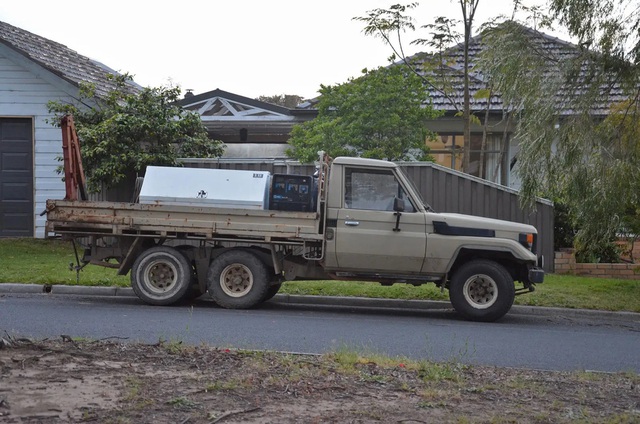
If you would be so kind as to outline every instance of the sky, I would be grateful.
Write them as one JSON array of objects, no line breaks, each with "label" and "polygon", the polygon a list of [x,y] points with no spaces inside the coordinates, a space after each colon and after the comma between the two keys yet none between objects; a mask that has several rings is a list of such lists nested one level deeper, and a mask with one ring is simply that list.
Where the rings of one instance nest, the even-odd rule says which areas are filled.
[{"label": "sky", "polygon": [[[352,19],[376,8],[387,8],[401,0],[184,0],[180,1],[114,0],[103,2],[84,0],[19,0],[0,3],[0,20],[62,44],[117,71],[131,73],[138,84],[151,87],[175,85],[198,94],[219,89],[252,98],[283,94],[298,95],[304,98],[315,98],[321,85],[339,84],[360,75],[362,69],[387,65],[391,50],[378,38],[367,36],[362,32],[364,24]],[[422,0],[411,13],[417,28],[433,21],[436,16],[461,17],[458,0]],[[481,0],[476,17],[478,25],[500,14],[511,15],[512,0]],[[410,40],[428,37],[424,31],[404,34],[409,55],[426,49],[419,46],[407,46]],[[543,3],[532,0],[527,3]]]}]

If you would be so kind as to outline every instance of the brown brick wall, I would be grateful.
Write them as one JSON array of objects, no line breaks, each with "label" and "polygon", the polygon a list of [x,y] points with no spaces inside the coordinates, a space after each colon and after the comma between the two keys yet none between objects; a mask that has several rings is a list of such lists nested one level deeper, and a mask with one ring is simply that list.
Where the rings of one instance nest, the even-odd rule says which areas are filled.
[{"label": "brown brick wall", "polygon": [[[559,251],[555,252],[555,273],[560,274],[568,274],[607,278],[615,278],[640,280],[640,264],[624,263],[600,263],[596,264],[590,263],[576,263],[573,249],[562,249]],[[640,258],[640,249],[637,256],[634,254],[635,258]]]}]

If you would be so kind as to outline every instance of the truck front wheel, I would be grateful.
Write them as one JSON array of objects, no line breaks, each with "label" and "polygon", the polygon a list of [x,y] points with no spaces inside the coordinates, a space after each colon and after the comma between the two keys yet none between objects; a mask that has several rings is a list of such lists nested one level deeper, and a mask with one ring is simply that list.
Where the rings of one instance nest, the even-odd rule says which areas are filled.
[{"label": "truck front wheel", "polygon": [[131,285],[137,296],[146,303],[154,305],[168,305],[181,301],[191,286],[193,270],[191,265],[185,256],[178,250],[170,247],[156,246],[143,251],[134,262],[131,272]]},{"label": "truck front wheel", "polygon": [[475,260],[465,264],[459,268],[451,278],[449,286],[449,298],[456,311],[468,320],[489,322],[497,320],[502,317],[510,310],[515,298],[515,287],[512,277],[502,265],[489,260]]},{"label": "truck front wheel", "polygon": [[269,289],[269,277],[267,267],[252,253],[242,250],[231,250],[220,255],[211,263],[207,277],[208,290],[210,295],[219,306],[230,309],[244,309],[254,307],[265,299]]}]

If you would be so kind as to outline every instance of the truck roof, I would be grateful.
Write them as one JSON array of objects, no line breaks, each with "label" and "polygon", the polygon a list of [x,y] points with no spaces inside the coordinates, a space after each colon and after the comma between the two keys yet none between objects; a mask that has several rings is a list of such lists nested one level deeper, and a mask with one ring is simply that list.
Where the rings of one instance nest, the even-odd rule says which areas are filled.
[{"label": "truck roof", "polygon": [[383,160],[354,157],[342,157],[336,157],[333,161],[334,164],[350,165],[371,166],[379,167],[396,168],[397,166],[395,163]]}]

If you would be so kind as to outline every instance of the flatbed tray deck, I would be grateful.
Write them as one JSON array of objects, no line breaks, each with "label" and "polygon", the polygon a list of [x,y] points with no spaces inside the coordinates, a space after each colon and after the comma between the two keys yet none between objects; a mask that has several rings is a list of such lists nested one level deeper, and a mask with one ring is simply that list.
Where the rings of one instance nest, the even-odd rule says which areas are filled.
[{"label": "flatbed tray deck", "polygon": [[322,241],[320,221],[317,212],[297,212],[266,210],[257,210],[153,204],[90,201],[48,200],[46,205],[47,217],[47,232],[72,236],[119,236],[206,239],[224,238],[258,240],[267,242],[284,241],[299,243]]}]

